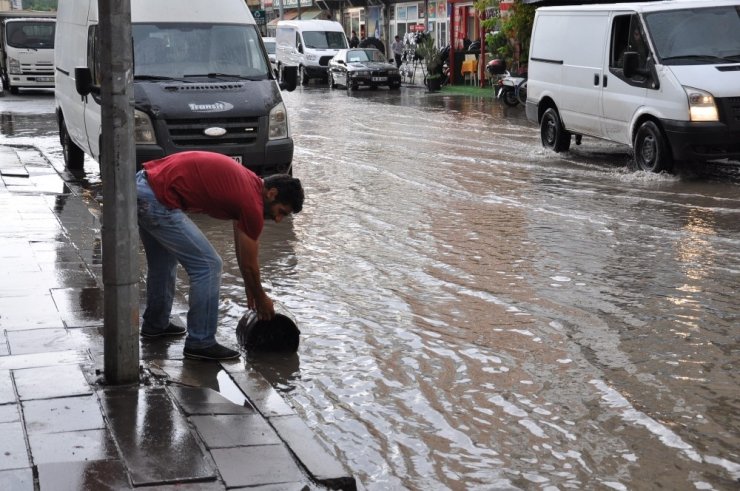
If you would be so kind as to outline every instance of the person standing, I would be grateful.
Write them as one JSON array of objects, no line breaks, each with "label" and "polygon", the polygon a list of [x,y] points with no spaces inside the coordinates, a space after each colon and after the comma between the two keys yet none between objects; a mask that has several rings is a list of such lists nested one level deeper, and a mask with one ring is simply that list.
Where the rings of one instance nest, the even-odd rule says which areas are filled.
[{"label": "person standing", "polygon": [[391,47],[394,57],[397,68],[401,68],[400,67],[402,63],[402,59],[404,44],[398,35],[396,35],[395,40],[392,44]]},{"label": "person standing", "polygon": [[349,47],[352,48],[357,48],[359,45],[359,39],[357,36],[357,34],[355,30],[351,31],[351,37],[349,43]]},{"label": "person standing", "polygon": [[[193,151],[179,153],[145,163],[136,175],[138,224],[147,262],[146,304],[141,331],[143,339],[187,334],[183,354],[188,358],[215,360],[238,358],[239,352],[218,344],[215,338],[217,329],[219,294],[222,271],[222,259],[205,236],[186,213],[203,213],[214,218],[232,221],[237,262],[245,284],[248,307],[256,311],[260,319],[272,319],[275,315],[273,302],[264,291],[260,279],[258,256],[258,241],[266,218],[279,223],[286,217],[302,210],[304,195],[301,181],[286,174],[271,175],[263,179],[228,156],[211,152]],[[182,265],[189,277],[189,308],[187,316],[187,330],[169,322],[175,291],[177,263]]]}]

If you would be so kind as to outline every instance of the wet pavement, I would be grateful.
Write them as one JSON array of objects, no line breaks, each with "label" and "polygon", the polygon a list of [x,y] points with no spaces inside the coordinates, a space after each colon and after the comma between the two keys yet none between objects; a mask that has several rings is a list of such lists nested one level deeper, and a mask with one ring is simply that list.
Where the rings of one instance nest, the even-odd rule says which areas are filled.
[{"label": "wet pavement", "polygon": [[[737,327],[740,323],[740,165],[724,163],[678,167],[673,175],[635,172],[628,148],[587,138],[564,154],[542,150],[538,129],[527,121],[521,107],[508,108],[488,98],[427,94],[421,89],[344,91],[313,84],[284,95],[296,148],[293,169],[308,191],[303,213],[278,225],[267,223],[260,241],[261,274],[268,294],[286,305],[300,322],[301,344],[297,355],[276,359],[248,358],[249,370],[202,372],[180,362],[181,346],[142,345],[142,357],[155,380],[166,375],[181,384],[210,388],[233,402],[243,396],[240,387],[264,383],[276,389],[250,402],[271,405],[272,424],[292,446],[290,424],[306,424],[367,490],[408,489],[420,490],[497,489],[735,490],[740,476],[740,414]],[[52,206],[70,241],[92,246],[24,251],[41,259],[38,271],[14,275],[19,287],[42,277],[53,283],[58,315],[77,326],[62,337],[53,318],[36,320],[50,332],[45,345],[58,343],[63,364],[78,364],[78,338],[95,349],[96,285],[84,284],[88,271],[99,277],[99,170],[89,160],[82,175],[64,175],[51,97],[39,93],[0,99],[0,143],[38,149],[79,199],[56,198]],[[224,259],[219,341],[234,346],[234,330],[244,311],[244,291],[233,250],[233,236],[221,221],[195,218]],[[14,355],[32,364],[39,355],[32,352]],[[179,276],[178,293],[186,292],[186,277]],[[178,294],[178,314],[185,310],[184,295]],[[88,269],[67,267],[81,258]],[[38,157],[24,152],[27,163]]]},{"label": "wet pavement", "polygon": [[[0,146],[0,490],[66,489],[85,490],[145,488],[169,489],[218,489],[247,487],[266,490],[355,489],[355,480],[274,389],[243,360],[220,364],[182,359],[182,339],[141,341],[141,386],[109,387],[103,381],[102,296],[100,237],[99,205],[93,197],[73,191],[35,148]],[[182,313],[186,306],[180,294],[178,307]]]}]

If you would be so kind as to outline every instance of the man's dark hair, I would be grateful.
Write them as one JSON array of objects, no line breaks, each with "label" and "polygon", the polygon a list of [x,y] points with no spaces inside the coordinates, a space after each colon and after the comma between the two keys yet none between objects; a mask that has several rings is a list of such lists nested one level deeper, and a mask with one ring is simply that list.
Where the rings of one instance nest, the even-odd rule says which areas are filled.
[{"label": "man's dark hair", "polygon": [[299,213],[302,209],[304,198],[304,192],[300,180],[287,174],[274,174],[264,178],[264,187],[268,190],[273,188],[277,189],[277,195],[275,199],[276,202],[291,206],[293,213]]}]

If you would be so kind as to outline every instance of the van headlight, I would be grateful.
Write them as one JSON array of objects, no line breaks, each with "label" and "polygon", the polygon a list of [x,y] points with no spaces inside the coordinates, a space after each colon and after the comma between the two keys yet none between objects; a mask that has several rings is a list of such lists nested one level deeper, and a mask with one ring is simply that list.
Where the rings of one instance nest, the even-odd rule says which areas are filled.
[{"label": "van headlight", "polygon": [[714,98],[710,93],[692,87],[684,86],[684,89],[687,95],[689,104],[689,111],[690,121],[719,121],[718,113]]},{"label": "van headlight", "polygon": [[156,136],[150,117],[144,112],[135,109],[134,114],[134,136],[136,144],[152,144],[156,143]]},{"label": "van headlight", "polygon": [[288,137],[288,121],[287,112],[284,103],[281,102],[274,107],[273,107],[269,114],[268,133],[268,139],[270,140],[283,139]]},{"label": "van headlight", "polygon": [[8,58],[8,72],[11,74],[22,74],[20,61],[16,59],[12,58]]}]

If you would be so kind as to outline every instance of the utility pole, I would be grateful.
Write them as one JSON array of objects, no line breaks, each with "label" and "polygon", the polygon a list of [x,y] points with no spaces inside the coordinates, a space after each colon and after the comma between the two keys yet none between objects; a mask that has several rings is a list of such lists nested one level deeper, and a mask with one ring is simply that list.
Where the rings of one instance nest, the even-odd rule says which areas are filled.
[{"label": "utility pole", "polygon": [[133,137],[134,113],[131,14],[130,0],[98,0],[100,27],[99,31],[100,51],[102,141],[101,150],[101,177],[103,185],[103,204],[102,237],[104,298],[104,375],[107,382],[114,385],[139,383],[139,336],[138,332],[139,314],[138,275],[138,231],[136,211],[135,174],[135,146]]}]

